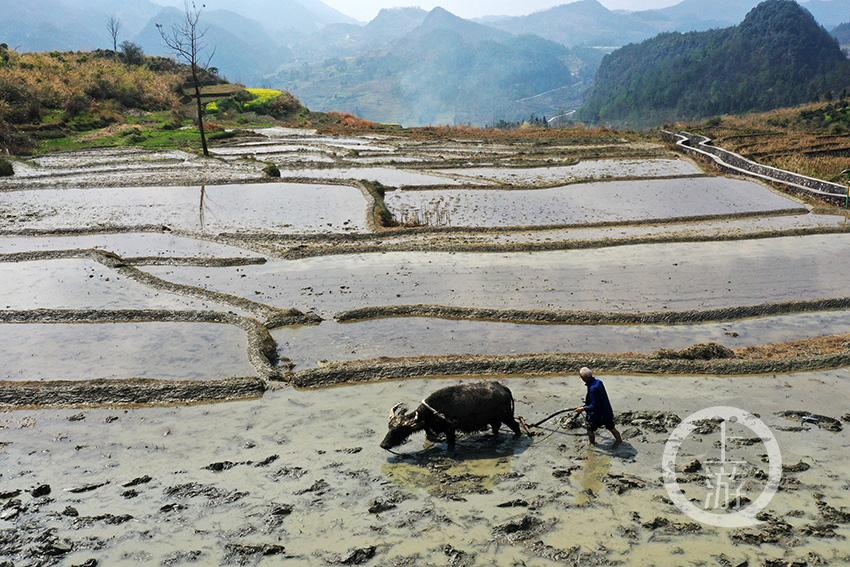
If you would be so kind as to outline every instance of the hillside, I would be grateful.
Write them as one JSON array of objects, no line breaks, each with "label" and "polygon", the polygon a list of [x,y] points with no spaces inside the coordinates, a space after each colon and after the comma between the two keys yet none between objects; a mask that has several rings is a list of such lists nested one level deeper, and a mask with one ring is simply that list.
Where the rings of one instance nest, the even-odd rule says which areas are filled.
[{"label": "hillside", "polygon": [[535,34],[547,39],[569,46],[618,46],[650,37],[659,31],[654,25],[644,22],[629,13],[612,12],[596,0],[581,0],[524,16],[486,19],[489,24],[500,29],[518,34]]},{"label": "hillside", "polygon": [[383,48],[348,59],[336,58],[312,65],[292,67],[278,74],[272,83],[291,90],[312,108],[350,112],[368,119],[412,125],[456,123],[482,124],[500,119],[523,119],[532,114],[552,114],[578,105],[601,55],[587,50],[572,51],[561,45],[535,36],[520,36],[459,18],[439,7],[427,14],[420,24],[403,36],[390,42]]},{"label": "hillside", "polygon": [[[266,74],[276,69],[281,62],[293,58],[288,48],[279,46],[265,30],[255,21],[230,11],[220,10],[206,10],[202,15],[206,33],[205,41],[210,49],[217,48],[211,64],[230,80],[249,84],[261,82]],[[167,56],[173,55],[164,46],[156,24],[161,24],[167,29],[172,25],[182,22],[183,13],[175,8],[164,8],[153,17],[134,39],[148,54]]]},{"label": "hillside", "polygon": [[751,11],[740,26],[702,32],[664,34],[640,44],[627,46],[605,57],[598,72],[595,85],[580,115],[587,120],[642,126],[658,124],[666,121],[790,106],[817,99],[829,92],[840,92],[850,84],[850,64],[835,41],[814,19],[810,13],[791,0],[768,0]]},{"label": "hillside", "polygon": [[[166,58],[146,57],[140,62],[123,61],[110,51],[76,52],[23,53],[0,47],[0,153],[24,154],[95,147],[136,146],[153,149],[172,148],[196,149],[201,145],[194,119],[194,100],[185,94],[188,69]],[[203,99],[207,116],[207,129],[210,140],[232,136],[228,130],[282,125],[340,130],[371,128],[370,124],[346,115],[312,113],[289,93],[271,89],[256,89],[228,83],[213,74],[204,77]]]},{"label": "hillside", "polygon": [[846,49],[850,48],[850,22],[840,25],[832,30],[831,34],[837,39],[839,43],[842,47]]}]

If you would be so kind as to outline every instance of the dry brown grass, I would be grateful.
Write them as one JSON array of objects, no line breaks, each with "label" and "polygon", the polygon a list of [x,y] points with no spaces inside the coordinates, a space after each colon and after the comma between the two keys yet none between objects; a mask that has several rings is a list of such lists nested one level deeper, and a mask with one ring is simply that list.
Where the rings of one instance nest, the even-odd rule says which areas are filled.
[{"label": "dry brown grass", "polygon": [[846,353],[850,348],[850,334],[821,337],[777,344],[763,345],[738,349],[734,349],[737,359],[760,360],[784,360],[794,358],[820,356]]},{"label": "dry brown grass", "polygon": [[727,116],[704,123],[681,125],[683,129],[700,132],[714,139],[716,144],[760,162],[806,175],[832,181],[847,181],[849,177],[840,175],[850,168],[850,136],[837,124],[826,127],[816,126],[805,119],[806,113],[817,112],[825,108],[829,103],[824,102],[777,110],[769,112],[736,116]]}]

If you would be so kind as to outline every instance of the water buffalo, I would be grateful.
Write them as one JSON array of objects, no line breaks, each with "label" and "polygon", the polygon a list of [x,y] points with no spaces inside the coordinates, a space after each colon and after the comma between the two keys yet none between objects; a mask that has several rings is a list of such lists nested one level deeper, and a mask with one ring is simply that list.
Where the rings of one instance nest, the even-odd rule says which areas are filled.
[{"label": "water buffalo", "polygon": [[380,447],[387,450],[403,445],[411,435],[424,430],[428,439],[435,440],[443,433],[446,438],[449,450],[454,450],[457,430],[467,433],[476,432],[492,428],[493,434],[497,435],[501,425],[505,424],[518,436],[521,432],[520,427],[514,417],[514,401],[511,391],[506,387],[494,381],[448,387],[435,392],[423,401],[413,413],[407,412],[403,404],[395,406],[390,415],[389,430]]}]

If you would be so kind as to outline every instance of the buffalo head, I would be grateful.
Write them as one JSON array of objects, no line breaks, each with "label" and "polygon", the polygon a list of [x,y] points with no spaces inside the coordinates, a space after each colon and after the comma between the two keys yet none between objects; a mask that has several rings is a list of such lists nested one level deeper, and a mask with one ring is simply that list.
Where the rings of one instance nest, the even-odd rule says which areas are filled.
[{"label": "buffalo head", "polygon": [[404,444],[412,434],[423,429],[423,425],[420,422],[420,416],[418,411],[409,414],[403,404],[397,404],[391,411],[389,418],[389,430],[380,445],[384,450],[389,450]]}]

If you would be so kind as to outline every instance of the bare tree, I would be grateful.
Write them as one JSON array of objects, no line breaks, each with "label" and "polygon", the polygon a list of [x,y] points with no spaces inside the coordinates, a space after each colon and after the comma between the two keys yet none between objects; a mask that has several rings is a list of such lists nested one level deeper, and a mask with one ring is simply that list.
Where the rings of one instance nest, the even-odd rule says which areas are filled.
[{"label": "bare tree", "polygon": [[206,58],[202,60],[208,47],[204,39],[208,29],[200,29],[199,25],[202,9],[197,7],[195,1],[184,0],[184,18],[179,24],[173,24],[167,29],[161,24],[155,24],[165,45],[174,53],[178,60],[188,65],[191,70],[191,75],[197,107],[197,117],[204,156],[210,156],[204,126],[204,111],[201,96],[201,89],[200,85],[201,75],[206,73],[209,69],[210,63],[215,53],[214,47]]},{"label": "bare tree", "polygon": [[110,16],[107,21],[107,28],[112,39],[113,45],[113,51],[117,57],[118,45],[118,39],[120,31],[121,25],[120,20],[114,16]]}]

